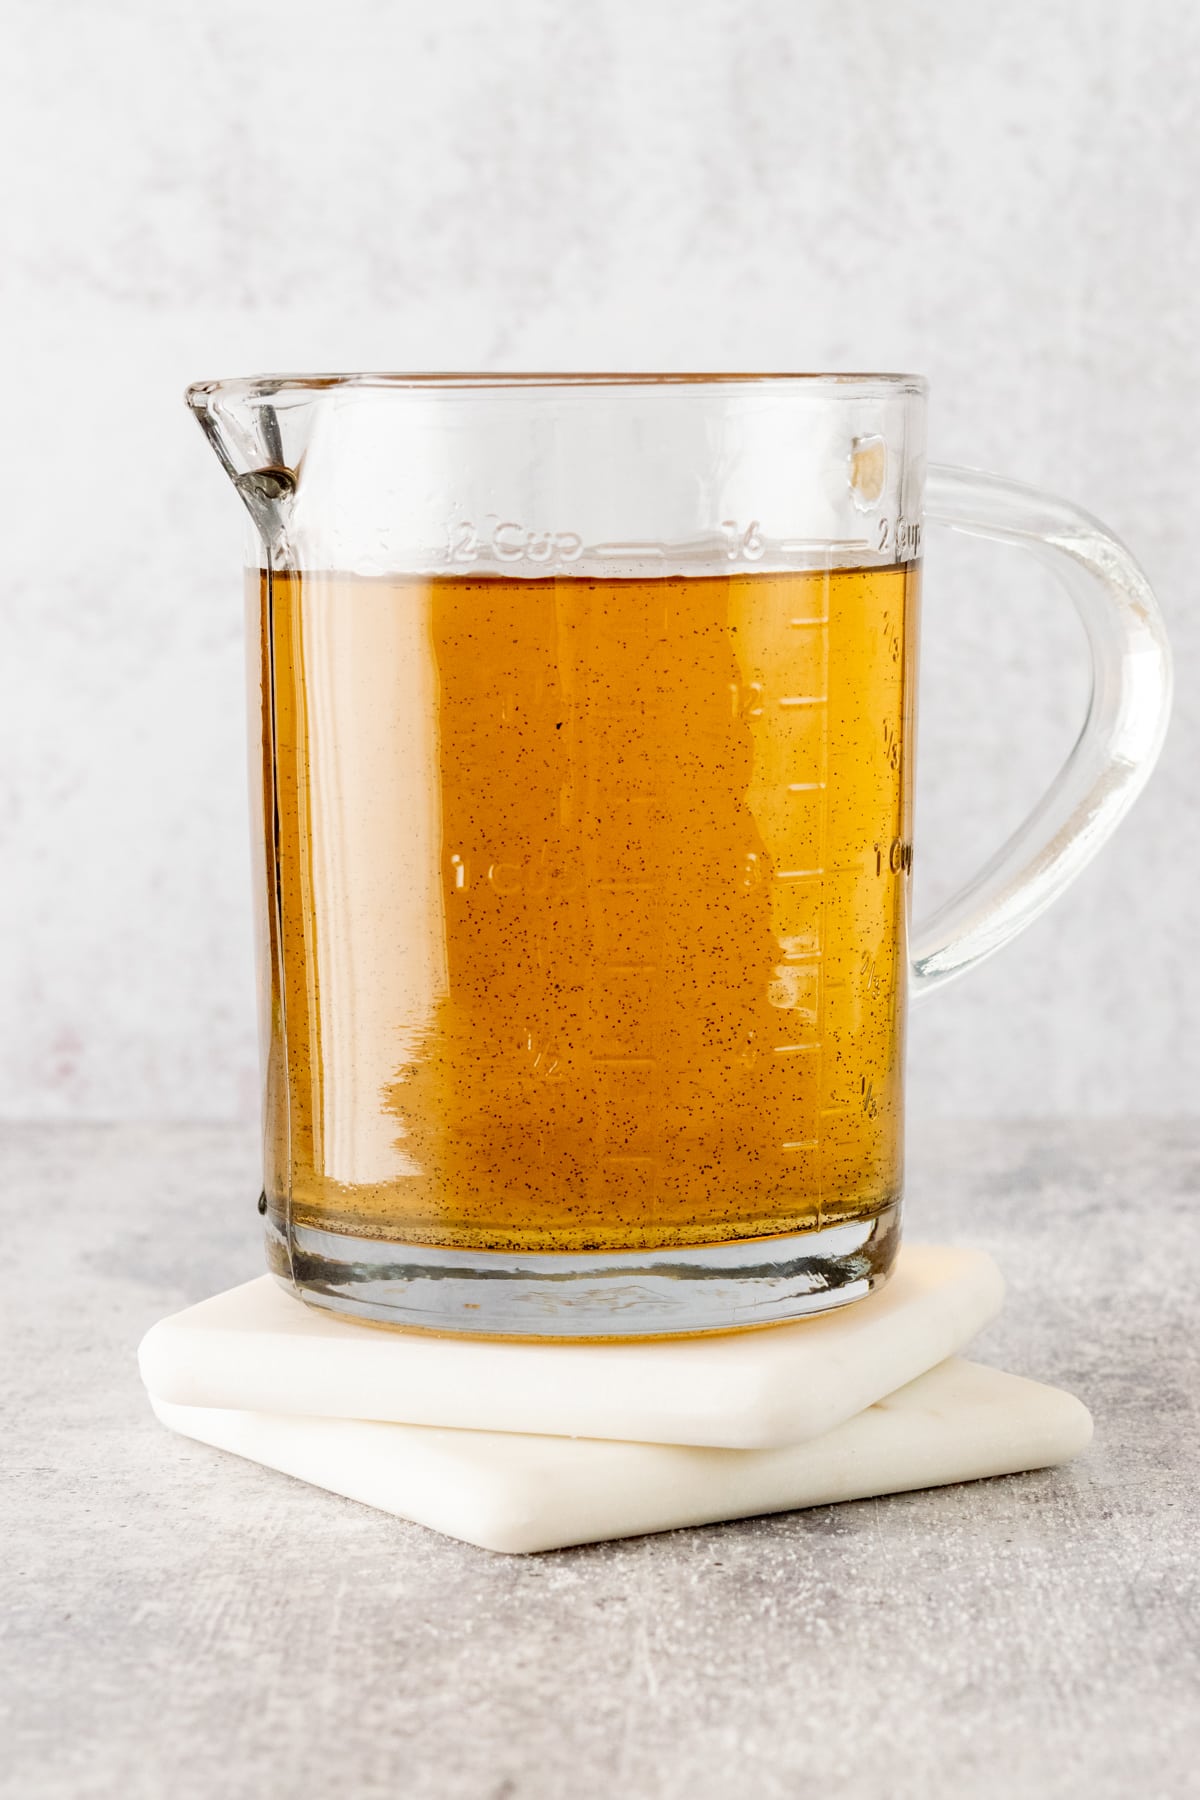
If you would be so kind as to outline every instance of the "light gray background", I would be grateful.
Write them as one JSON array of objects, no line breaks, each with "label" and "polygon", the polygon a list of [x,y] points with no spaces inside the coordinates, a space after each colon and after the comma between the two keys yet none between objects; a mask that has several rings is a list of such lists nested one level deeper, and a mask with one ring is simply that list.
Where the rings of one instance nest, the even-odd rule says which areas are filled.
[{"label": "light gray background", "polygon": [[[1190,697],[1200,655],[1190,537],[1197,477],[1197,350],[1200,14],[1188,0],[1014,0],[997,7],[938,0],[563,0],[434,4],[127,0],[9,0],[0,125],[12,216],[3,263],[4,636],[0,683],[0,1113],[40,1117],[251,1117],[257,1105],[245,817],[239,508],[179,399],[188,378],[295,368],[904,368],[932,377],[931,452],[1040,482],[1090,506],[1134,547],[1160,592],[1175,642],[1182,691],[1163,767],[1130,822],[1071,895],[1003,957],[917,1012],[910,1065],[918,1113],[1191,1112],[1200,1091],[1200,965],[1192,941],[1198,723]],[[934,537],[928,567],[918,839],[921,896],[936,900],[1013,826],[1070,744],[1084,701],[1076,629],[1047,579],[1010,554]]]}]

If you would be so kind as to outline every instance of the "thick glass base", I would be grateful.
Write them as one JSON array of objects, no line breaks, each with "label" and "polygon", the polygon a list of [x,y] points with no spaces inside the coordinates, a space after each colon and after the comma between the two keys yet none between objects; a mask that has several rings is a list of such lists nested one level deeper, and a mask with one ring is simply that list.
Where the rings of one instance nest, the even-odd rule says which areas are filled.
[{"label": "thick glass base", "polygon": [[267,1233],[272,1271],[304,1301],[350,1316],[402,1328],[455,1334],[548,1339],[644,1338],[735,1331],[794,1320],[859,1300],[888,1278],[899,1246],[899,1202],[867,1220],[830,1226],[814,1232],[671,1250],[577,1253],[488,1253],[393,1244],[302,1227],[293,1228],[290,1247],[274,1228]]}]

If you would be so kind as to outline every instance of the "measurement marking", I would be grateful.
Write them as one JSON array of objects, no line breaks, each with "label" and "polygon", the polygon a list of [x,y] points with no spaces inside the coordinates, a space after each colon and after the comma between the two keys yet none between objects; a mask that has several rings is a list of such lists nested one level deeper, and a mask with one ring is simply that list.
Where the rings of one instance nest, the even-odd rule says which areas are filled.
[{"label": "measurement marking", "polygon": [[797,880],[823,876],[824,871],[819,868],[813,869],[787,870],[776,870],[774,878],[778,880]]},{"label": "measurement marking", "polygon": [[808,782],[792,783],[787,785],[787,792],[799,792],[824,791],[826,783],[818,781],[816,782]]},{"label": "measurement marking", "polygon": [[813,1053],[820,1047],[814,1044],[794,1044],[774,1047],[774,1055],[787,1055],[801,1053]]},{"label": "measurement marking", "polygon": [[782,1143],[781,1148],[784,1152],[807,1150],[815,1150],[819,1148],[819,1139],[812,1140],[786,1141]]},{"label": "measurement marking", "polygon": [[827,695],[818,695],[816,696],[790,696],[780,697],[777,703],[780,707],[802,707],[824,705],[827,700]]},{"label": "measurement marking", "polygon": [[596,545],[587,550],[584,554],[600,556],[638,556],[660,558],[665,557],[665,551],[661,545],[632,542],[625,543],[614,542]]},{"label": "measurement marking", "polygon": [[834,552],[856,550],[873,550],[874,546],[869,538],[844,540],[806,539],[785,540],[780,542],[778,546],[779,550],[786,553]]},{"label": "measurement marking", "polygon": [[812,618],[793,618],[788,621],[789,628],[796,629],[810,629],[827,625],[829,621],[829,615],[826,613]]}]

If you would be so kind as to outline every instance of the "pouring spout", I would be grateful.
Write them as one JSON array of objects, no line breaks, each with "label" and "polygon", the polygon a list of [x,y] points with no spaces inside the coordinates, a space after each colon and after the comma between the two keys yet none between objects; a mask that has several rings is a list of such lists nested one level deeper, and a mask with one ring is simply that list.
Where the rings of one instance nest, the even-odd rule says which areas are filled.
[{"label": "pouring spout", "polygon": [[188,388],[185,398],[251,517],[269,559],[275,568],[285,566],[297,488],[312,417],[312,397],[284,384],[262,379],[198,382]]}]

